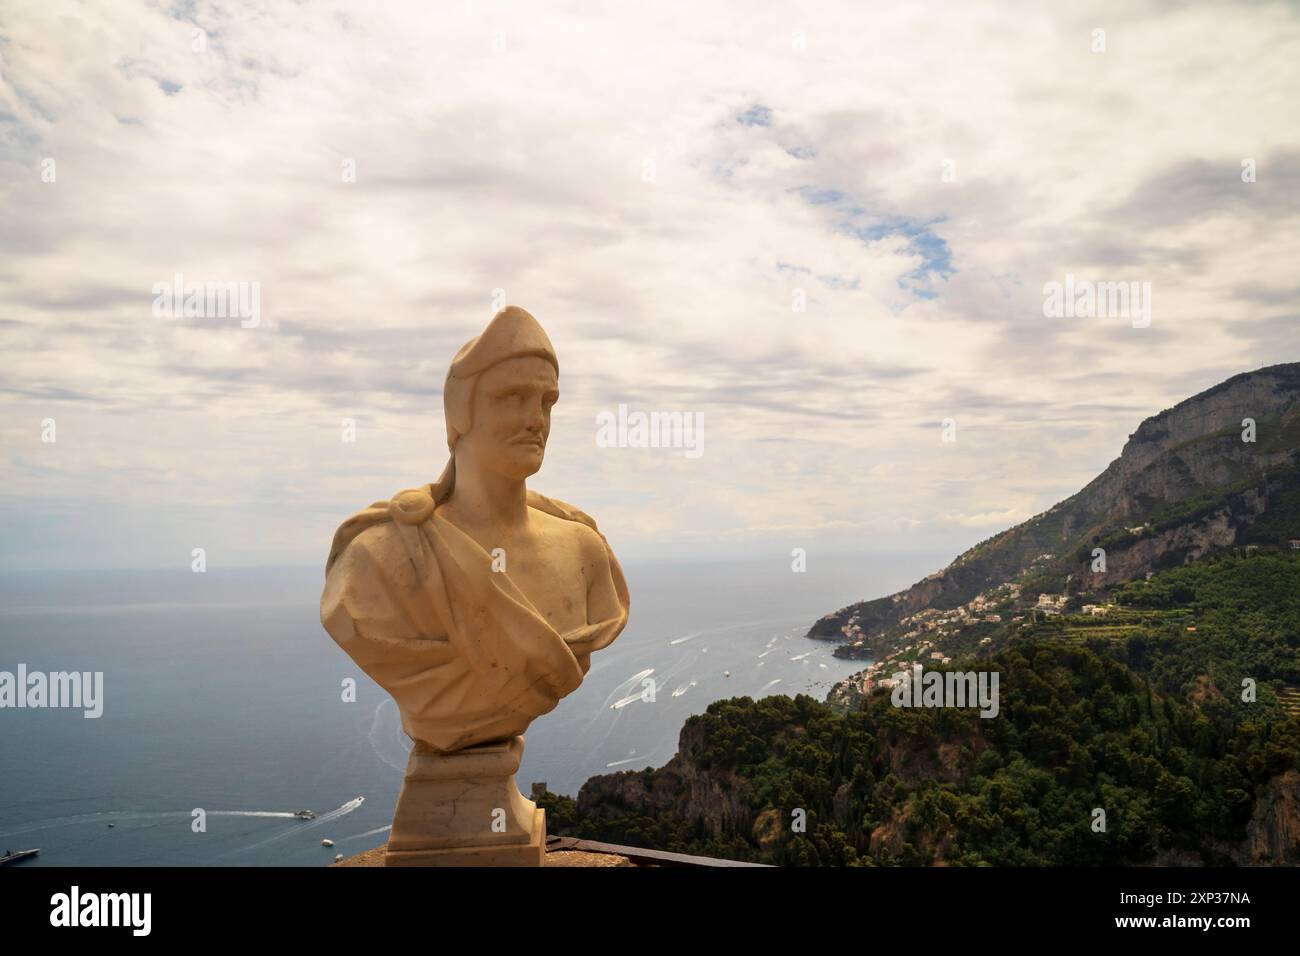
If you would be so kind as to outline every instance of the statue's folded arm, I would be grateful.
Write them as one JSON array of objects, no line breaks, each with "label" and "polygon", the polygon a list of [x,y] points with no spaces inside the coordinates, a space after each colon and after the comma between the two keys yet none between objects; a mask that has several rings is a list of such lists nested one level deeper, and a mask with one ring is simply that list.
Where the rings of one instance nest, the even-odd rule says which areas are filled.
[{"label": "statue's folded arm", "polygon": [[425,668],[447,663],[457,656],[431,603],[423,596],[421,581],[391,523],[379,523],[359,533],[343,550],[328,571],[321,601],[321,622],[329,634],[360,666],[399,658],[410,667]]}]

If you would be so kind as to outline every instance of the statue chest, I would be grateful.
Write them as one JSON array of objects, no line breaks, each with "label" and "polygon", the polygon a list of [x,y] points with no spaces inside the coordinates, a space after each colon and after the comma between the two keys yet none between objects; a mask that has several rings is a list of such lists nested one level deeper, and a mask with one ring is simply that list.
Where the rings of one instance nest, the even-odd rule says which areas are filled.
[{"label": "statue chest", "polygon": [[551,547],[536,550],[500,549],[503,554],[494,555],[494,567],[498,565],[504,569],[494,572],[505,574],[554,630],[562,634],[584,626],[588,623],[587,593],[588,580],[581,556],[575,548]]}]

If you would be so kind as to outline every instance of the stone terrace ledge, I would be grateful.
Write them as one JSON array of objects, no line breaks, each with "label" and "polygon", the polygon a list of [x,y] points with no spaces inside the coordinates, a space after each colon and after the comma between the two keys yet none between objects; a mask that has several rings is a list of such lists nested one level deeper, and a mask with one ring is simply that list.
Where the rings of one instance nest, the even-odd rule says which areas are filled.
[{"label": "stone terrace ledge", "polygon": [[[583,840],[569,837],[552,836],[547,839],[545,866],[550,867],[763,867],[766,865],[716,858],[711,858]],[[380,867],[384,865],[386,844],[331,864],[337,867]]]}]

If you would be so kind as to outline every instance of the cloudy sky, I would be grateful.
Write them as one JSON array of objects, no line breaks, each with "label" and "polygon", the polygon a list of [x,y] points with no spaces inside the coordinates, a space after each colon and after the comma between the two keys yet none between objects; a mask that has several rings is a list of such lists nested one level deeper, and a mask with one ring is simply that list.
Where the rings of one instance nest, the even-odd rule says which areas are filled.
[{"label": "cloudy sky", "polygon": [[[215,565],[323,562],[334,526],[361,506],[437,476],[446,458],[440,387],[450,357],[505,301],[526,307],[544,324],[561,358],[561,388],[546,465],[531,486],[592,512],[621,558],[962,549],[1076,491],[1113,459],[1140,420],[1235,373],[1300,358],[1300,8],[1285,4],[1200,3],[646,4],[167,2],[101,4],[5,0],[0,30],[0,567],[186,567],[195,546]],[[597,447],[596,415],[617,406],[703,415],[705,451]],[[1150,326],[1119,317],[1045,318],[1043,285],[1072,275],[1081,280],[1151,283]],[[258,283],[261,320],[155,315],[155,284],[188,281]],[[356,420],[356,442],[343,442],[342,419]]]}]

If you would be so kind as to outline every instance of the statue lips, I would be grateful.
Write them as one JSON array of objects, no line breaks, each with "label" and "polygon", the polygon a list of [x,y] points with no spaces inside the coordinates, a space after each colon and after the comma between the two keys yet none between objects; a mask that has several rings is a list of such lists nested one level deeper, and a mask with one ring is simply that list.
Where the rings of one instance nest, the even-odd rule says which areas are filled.
[{"label": "statue lips", "polygon": [[545,444],[541,437],[533,434],[526,434],[510,440],[509,444],[516,445],[532,445],[540,451],[544,450]]}]

